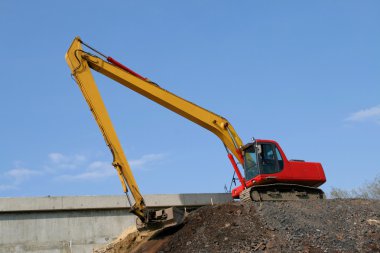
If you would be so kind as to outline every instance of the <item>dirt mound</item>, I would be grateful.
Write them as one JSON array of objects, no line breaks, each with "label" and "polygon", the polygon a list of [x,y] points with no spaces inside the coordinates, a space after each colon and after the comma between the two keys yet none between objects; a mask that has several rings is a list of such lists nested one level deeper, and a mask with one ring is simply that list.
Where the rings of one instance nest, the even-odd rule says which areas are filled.
[{"label": "dirt mound", "polygon": [[[259,211],[265,222],[266,227],[275,231],[278,237],[283,237],[288,243],[285,248],[290,251],[323,252],[380,252],[380,201],[350,200],[329,200],[327,201],[316,201],[304,203],[300,201],[279,203],[263,203]],[[378,225],[371,223],[371,220],[379,221]]]},{"label": "dirt mound", "polygon": [[161,231],[152,235],[133,249],[126,246],[131,242],[120,240],[118,249],[110,248],[106,253],[139,252],[237,252],[241,253],[246,252],[380,252],[380,201],[354,200],[320,200],[314,201],[265,202],[259,203],[242,204],[238,202],[221,205],[203,207],[189,214],[183,225]]}]

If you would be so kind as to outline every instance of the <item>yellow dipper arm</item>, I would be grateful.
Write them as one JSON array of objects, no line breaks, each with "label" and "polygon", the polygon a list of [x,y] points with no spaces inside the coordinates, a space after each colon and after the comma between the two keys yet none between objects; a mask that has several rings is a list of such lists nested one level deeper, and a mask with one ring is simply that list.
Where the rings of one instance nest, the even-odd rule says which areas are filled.
[{"label": "yellow dipper arm", "polygon": [[72,72],[72,74],[78,84],[103,135],[105,140],[113,155],[113,165],[117,171],[125,193],[128,193],[127,184],[135,200],[135,203],[131,210],[141,219],[144,220],[144,215],[142,211],[144,210],[145,206],[144,200],[140,192],[118,138],[113,126],[111,120],[95,82],[89,67],[88,62],[83,56],[86,55],[82,50],[80,42],[76,39],[75,39],[65,56],[67,62]]},{"label": "yellow dipper arm", "polygon": [[239,149],[243,144],[241,140],[233,128],[226,119],[161,88],[148,80],[144,80],[124,70],[97,57],[83,51],[81,45],[81,41],[79,37],[76,37],[66,54],[66,60],[72,72],[72,74],[79,86],[91,110],[114,157],[113,165],[117,170],[125,192],[127,193],[126,182],[136,202],[134,206],[135,213],[140,217],[145,206],[144,202],[127,161],[108,114],[92,75],[90,69],[91,68],[155,102],[207,129],[219,137],[232,154],[243,164],[241,153]]}]

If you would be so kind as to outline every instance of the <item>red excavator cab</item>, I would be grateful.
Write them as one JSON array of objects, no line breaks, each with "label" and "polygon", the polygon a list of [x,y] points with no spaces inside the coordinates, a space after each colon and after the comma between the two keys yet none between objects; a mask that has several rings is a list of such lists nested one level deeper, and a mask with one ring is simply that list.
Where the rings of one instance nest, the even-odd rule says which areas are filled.
[{"label": "red excavator cab", "polygon": [[[321,164],[314,162],[306,162],[302,160],[288,160],[278,143],[272,140],[258,140],[243,146],[245,180],[246,188],[251,188],[269,186],[273,188],[280,186],[286,186],[285,188],[293,192],[296,188],[305,190],[315,188],[326,182],[326,178]],[[238,198],[245,187],[241,185],[232,190],[232,194],[233,198]]]}]

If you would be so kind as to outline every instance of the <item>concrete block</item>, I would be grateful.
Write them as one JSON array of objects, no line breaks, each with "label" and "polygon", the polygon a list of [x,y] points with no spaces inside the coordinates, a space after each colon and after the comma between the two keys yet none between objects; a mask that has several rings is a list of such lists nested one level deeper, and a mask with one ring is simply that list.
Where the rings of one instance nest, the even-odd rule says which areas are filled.
[{"label": "concrete block", "polygon": [[[91,252],[94,247],[99,247],[114,240],[127,228],[135,224],[136,216],[128,212],[129,208],[126,196],[75,196],[71,197],[48,197],[26,198],[0,198],[0,253],[78,253]],[[171,194],[149,195],[144,196],[148,207],[156,209],[173,206],[190,208],[213,204],[223,203],[232,201],[231,194],[218,193],[214,194]]]}]

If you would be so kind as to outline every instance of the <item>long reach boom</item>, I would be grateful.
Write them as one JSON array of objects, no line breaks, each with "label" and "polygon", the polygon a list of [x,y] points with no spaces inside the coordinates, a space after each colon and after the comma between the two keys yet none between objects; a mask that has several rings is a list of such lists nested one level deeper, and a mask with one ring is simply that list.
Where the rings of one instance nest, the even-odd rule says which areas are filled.
[{"label": "long reach boom", "polygon": [[[73,77],[79,86],[83,94],[113,156],[113,165],[117,171],[124,191],[127,196],[133,212],[144,222],[146,222],[145,203],[127,160],[101,96],[94,80],[91,70],[92,69],[108,77],[155,102],[205,128],[219,137],[225,146],[230,160],[233,165],[239,179],[243,186],[245,185],[244,180],[236,165],[233,155],[243,165],[243,158],[241,150],[243,143],[231,124],[224,118],[216,114],[180,97],[162,88],[156,84],[136,73],[110,57],[104,55],[86,44],[77,36],[72,43],[65,56],[67,62],[71,70]],[[83,45],[94,51],[98,56],[87,52],[82,49]],[[133,207],[128,195],[128,189],[129,189],[135,201]]]}]

